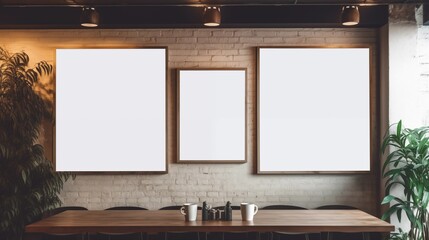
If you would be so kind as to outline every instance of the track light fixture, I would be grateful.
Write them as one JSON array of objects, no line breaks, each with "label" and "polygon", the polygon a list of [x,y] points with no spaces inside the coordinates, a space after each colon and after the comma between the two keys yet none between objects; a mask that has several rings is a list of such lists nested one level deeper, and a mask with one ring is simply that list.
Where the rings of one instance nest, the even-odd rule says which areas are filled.
[{"label": "track light fixture", "polygon": [[203,18],[203,22],[205,26],[212,27],[219,26],[221,22],[221,15],[220,8],[218,7],[213,6],[209,6],[204,8]]},{"label": "track light fixture", "polygon": [[81,19],[81,26],[86,27],[97,27],[99,24],[99,13],[92,7],[84,7],[82,8]]},{"label": "track light fixture", "polygon": [[347,26],[353,26],[359,24],[360,20],[360,15],[359,11],[358,6],[348,5],[350,6],[345,6],[342,8],[341,21],[342,25]]}]

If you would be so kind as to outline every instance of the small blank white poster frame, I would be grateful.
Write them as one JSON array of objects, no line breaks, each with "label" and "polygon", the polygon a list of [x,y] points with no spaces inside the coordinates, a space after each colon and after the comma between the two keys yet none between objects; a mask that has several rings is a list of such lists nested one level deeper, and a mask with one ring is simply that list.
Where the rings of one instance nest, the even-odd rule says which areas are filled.
[{"label": "small blank white poster frame", "polygon": [[246,82],[246,69],[180,69],[177,71],[178,87],[177,95],[178,103],[178,122],[177,126],[178,130],[178,163],[241,163],[246,162]]},{"label": "small blank white poster frame", "polygon": [[257,173],[262,174],[361,173],[369,173],[371,169],[371,76],[371,52],[369,47],[260,47],[258,51],[258,160]]},{"label": "small blank white poster frame", "polygon": [[67,171],[79,173],[120,172],[144,172],[167,173],[166,148],[166,100],[167,48],[122,48],[120,49],[56,49],[56,88],[55,161],[56,171]]}]

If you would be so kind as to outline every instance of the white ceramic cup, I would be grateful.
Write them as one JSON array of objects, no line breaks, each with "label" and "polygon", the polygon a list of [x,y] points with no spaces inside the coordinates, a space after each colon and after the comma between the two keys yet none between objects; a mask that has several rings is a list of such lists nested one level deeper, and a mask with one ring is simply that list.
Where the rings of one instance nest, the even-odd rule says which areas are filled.
[{"label": "white ceramic cup", "polygon": [[242,218],[243,221],[252,221],[254,216],[255,215],[256,215],[258,211],[258,206],[254,204],[248,203],[241,203],[240,206]]},{"label": "white ceramic cup", "polygon": [[181,214],[183,214],[185,217],[185,221],[196,221],[197,217],[198,208],[197,204],[193,203],[184,203],[180,210]]}]

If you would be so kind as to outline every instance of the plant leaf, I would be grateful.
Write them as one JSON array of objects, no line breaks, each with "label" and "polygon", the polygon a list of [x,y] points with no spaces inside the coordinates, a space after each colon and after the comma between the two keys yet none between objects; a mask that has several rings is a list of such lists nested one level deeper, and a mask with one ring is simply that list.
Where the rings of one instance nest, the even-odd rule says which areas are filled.
[{"label": "plant leaf", "polygon": [[389,203],[396,197],[392,195],[388,195],[386,196],[385,196],[381,203],[382,205],[385,204]]}]

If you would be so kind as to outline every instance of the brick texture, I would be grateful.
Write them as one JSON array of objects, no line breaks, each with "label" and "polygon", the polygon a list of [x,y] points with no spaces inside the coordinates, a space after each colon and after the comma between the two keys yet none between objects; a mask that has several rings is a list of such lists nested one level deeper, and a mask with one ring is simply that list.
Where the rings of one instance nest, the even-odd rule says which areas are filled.
[{"label": "brick texture", "polygon": [[[352,205],[374,214],[378,205],[375,176],[371,175],[278,175],[274,176],[253,174],[256,163],[253,152],[247,152],[250,158],[246,164],[174,164],[174,154],[169,152],[169,173],[165,175],[80,175],[75,179],[67,182],[61,195],[64,205],[79,205],[94,209],[103,209],[109,207],[123,205],[135,205],[153,209],[169,205],[179,205],[185,202],[201,202],[205,200],[214,205],[222,205],[228,200],[235,204],[245,201],[254,202],[260,206],[275,204],[291,204],[311,208],[327,204],[343,204]],[[286,46],[340,44],[368,44],[376,48],[378,39],[377,31],[373,29],[316,29],[225,29],[112,30],[85,29],[81,30],[0,30],[0,44],[12,51],[27,51],[33,62],[44,60],[54,63],[56,48],[103,47],[123,47],[168,46],[169,62],[170,81],[174,81],[174,70],[178,68],[248,68],[248,113],[251,119],[256,116],[255,87],[256,46]],[[49,144],[52,139],[52,131],[45,127],[41,139],[49,150]],[[255,135],[256,125],[254,120],[247,125],[248,139]],[[249,149],[256,149],[255,140],[247,143]],[[422,79],[427,79],[429,73],[422,73]],[[427,32],[420,37],[428,39]],[[168,146],[174,145],[170,140]],[[429,91],[426,81],[426,92]]]},{"label": "brick texture", "polygon": [[390,68],[389,75],[390,73],[390,123],[392,124],[402,119],[407,127],[413,128],[425,125],[429,125],[429,33],[429,27],[422,25],[423,14],[422,7],[416,9],[413,5],[408,6],[397,6],[391,7],[391,14],[396,18],[389,24],[390,31],[389,35],[390,41],[390,58],[389,62]]},{"label": "brick texture", "polygon": [[[417,8],[413,5],[390,5],[389,35],[389,124],[397,123],[399,120],[403,120],[405,127],[412,128],[429,125],[429,26],[422,26],[423,12],[421,7]],[[409,231],[409,223],[404,213],[401,223],[398,221],[397,217],[392,215],[391,221],[397,228],[401,228],[405,231]],[[398,196],[403,195],[403,189],[399,187],[391,189],[391,194]]]},{"label": "brick texture", "polygon": [[[420,100],[422,119],[422,125],[429,126],[429,26],[423,26],[420,21],[418,24],[417,47],[417,56],[419,67],[418,69],[420,90],[421,99]],[[423,17],[422,6],[417,13],[418,19],[422,20]]]}]

